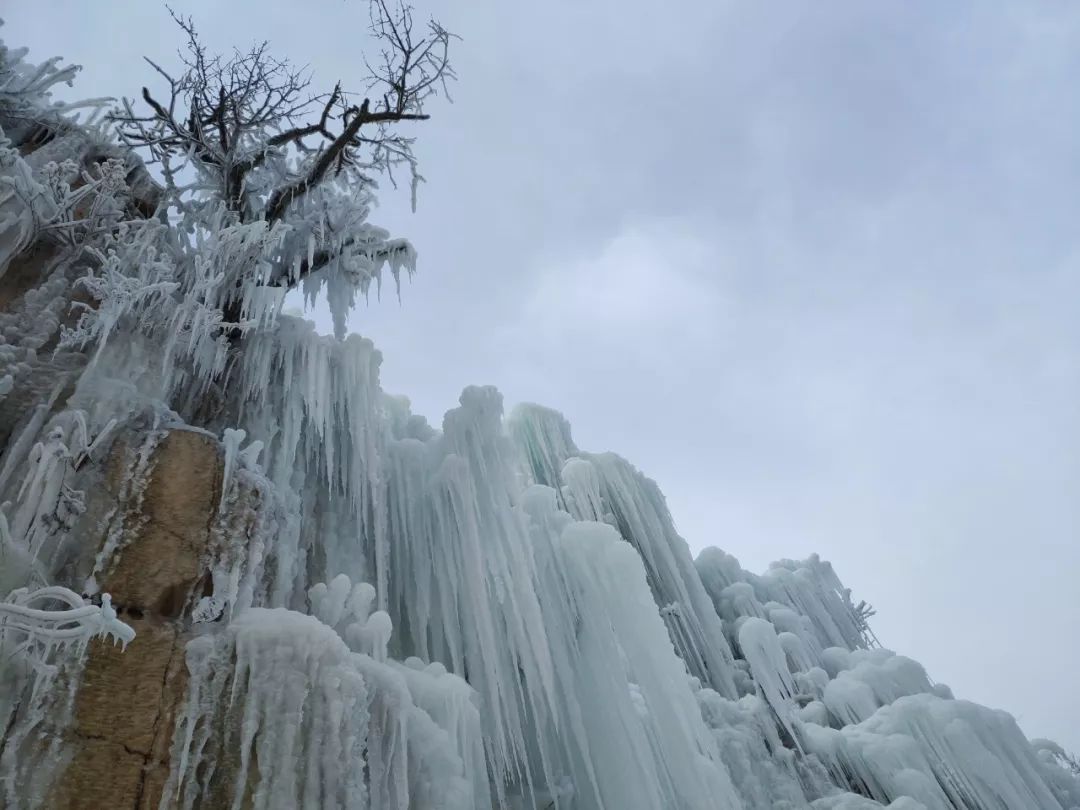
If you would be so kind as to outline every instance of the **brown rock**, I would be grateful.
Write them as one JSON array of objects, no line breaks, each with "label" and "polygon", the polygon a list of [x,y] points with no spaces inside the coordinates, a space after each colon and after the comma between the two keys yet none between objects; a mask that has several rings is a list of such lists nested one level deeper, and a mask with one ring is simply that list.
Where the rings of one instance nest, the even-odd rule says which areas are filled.
[{"label": "brown rock", "polygon": [[58,810],[100,810],[104,808],[137,808],[143,783],[144,757],[127,751],[121,745],[103,740],[83,740],[78,745],[76,756],[60,777],[46,802],[46,806]]},{"label": "brown rock", "polygon": [[218,505],[222,472],[222,457],[218,439],[208,434],[191,430],[176,429],[170,432],[157,449],[157,459],[143,501],[144,513],[149,520],[167,526],[176,534],[184,537],[205,535]]},{"label": "brown rock", "polygon": [[129,610],[171,618],[179,616],[191,593],[203,576],[202,564],[209,540],[210,529],[220,496],[222,465],[219,444],[212,436],[192,431],[173,430],[156,449],[154,465],[143,498],[141,515],[129,517],[137,528],[135,535],[123,549],[102,586],[115,603]]},{"label": "brown rock", "polygon": [[51,792],[48,806],[58,808],[89,808],[112,807],[136,810],[157,810],[169,773],[169,758],[176,714],[184,697],[187,675],[183,660],[186,637],[175,625],[147,618],[130,622],[138,634],[126,651],[100,640],[92,643],[76,701],[74,724],[68,735],[71,760]]},{"label": "brown rock", "polygon": [[170,773],[170,769],[168,763],[159,763],[149,766],[145,770],[139,805],[134,810],[159,810],[162,796]]},{"label": "brown rock", "polygon": [[[94,809],[105,807],[157,810],[171,769],[169,761],[176,717],[188,688],[184,652],[187,639],[180,616],[191,592],[202,578],[204,558],[220,496],[222,465],[219,444],[213,437],[192,431],[173,430],[158,445],[139,513],[127,516],[134,534],[120,552],[103,585],[137,635],[125,650],[101,639],[91,644],[76,701],[68,751],[72,760],[54,786],[48,804],[50,808]],[[118,495],[125,451],[118,445],[105,475],[105,487]]]},{"label": "brown rock", "polygon": [[74,730],[79,737],[108,740],[144,757],[151,756],[163,715],[169,714],[183,690],[184,668],[178,673],[177,660],[182,662],[183,652],[177,629],[173,625],[156,623],[153,619],[129,620],[137,635],[125,651],[110,642],[96,640],[90,648],[76,703]]}]

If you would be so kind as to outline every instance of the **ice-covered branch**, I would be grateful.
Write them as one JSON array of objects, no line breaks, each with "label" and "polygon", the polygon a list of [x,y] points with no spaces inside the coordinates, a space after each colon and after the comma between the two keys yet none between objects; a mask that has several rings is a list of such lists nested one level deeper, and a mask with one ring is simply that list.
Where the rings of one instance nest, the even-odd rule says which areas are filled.
[{"label": "ice-covered branch", "polygon": [[96,637],[110,638],[124,647],[134,639],[135,631],[119,619],[108,594],[102,594],[100,605],[88,604],[79,595],[64,587],[48,586],[31,591],[25,588],[14,591],[6,601],[0,601],[0,649],[10,641],[15,643],[12,654],[26,656],[37,665],[46,665],[50,652],[73,645],[84,645]]},{"label": "ice-covered branch", "polygon": [[310,75],[287,62],[270,56],[265,42],[227,58],[208,54],[191,19],[172,15],[187,39],[183,70],[175,77],[151,61],[152,68],[168,82],[168,100],[157,99],[145,86],[140,94],[148,112],[141,115],[127,99],[110,114],[125,144],[147,152],[170,178],[185,166],[199,176],[204,189],[210,189],[242,222],[262,218],[271,223],[282,221],[292,206],[322,184],[340,177],[348,186],[363,187],[371,182],[366,173],[392,175],[394,165],[407,164],[416,183],[419,179],[411,139],[392,129],[395,124],[428,120],[424,102],[456,77],[449,57],[452,34],[432,19],[424,36],[415,36],[411,8],[402,2],[392,8],[385,0],[371,0],[371,33],[381,54],[376,66],[365,59],[367,97],[356,101],[338,82],[330,93],[310,95]]},{"label": "ice-covered branch", "polygon": [[54,121],[63,119],[65,115],[80,109],[101,109],[110,99],[88,99],[73,103],[55,101],[52,96],[53,87],[63,84],[71,87],[75,75],[82,69],[78,65],[64,64],[61,57],[54,57],[36,65],[25,60],[29,50],[25,48],[11,49],[0,39],[0,118],[7,119],[8,123],[19,122],[33,124],[27,129],[28,134],[34,133],[44,118]]}]

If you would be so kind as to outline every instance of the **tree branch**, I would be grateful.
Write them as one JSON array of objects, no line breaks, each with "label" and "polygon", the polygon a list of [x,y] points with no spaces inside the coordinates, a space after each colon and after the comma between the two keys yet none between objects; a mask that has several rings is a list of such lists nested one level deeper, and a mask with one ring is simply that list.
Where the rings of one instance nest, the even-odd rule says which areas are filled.
[{"label": "tree branch", "polygon": [[372,113],[368,111],[369,100],[365,99],[360,108],[351,108],[346,112],[354,114],[352,119],[315,162],[307,176],[295,182],[277,189],[272,193],[266,207],[266,219],[270,224],[279,221],[284,215],[290,204],[301,197],[321,182],[334,163],[342,158],[344,152],[353,142],[363,125],[370,123],[411,120],[426,120],[430,117],[425,114],[412,114],[392,112]]}]

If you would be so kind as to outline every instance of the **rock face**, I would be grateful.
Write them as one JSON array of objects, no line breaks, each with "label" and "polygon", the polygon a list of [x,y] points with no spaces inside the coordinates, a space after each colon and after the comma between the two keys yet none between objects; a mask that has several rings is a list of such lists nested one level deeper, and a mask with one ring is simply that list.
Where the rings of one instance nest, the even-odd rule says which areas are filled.
[{"label": "rock face", "polygon": [[[183,611],[200,582],[200,564],[206,551],[222,484],[222,459],[218,442],[210,435],[174,429],[162,440],[155,453],[153,469],[138,514],[127,515],[129,524],[135,526],[134,535],[118,556],[103,585],[137,635],[125,652],[106,642],[93,642],[76,699],[73,728],[69,729],[71,761],[57,780],[46,807],[95,810],[104,807],[135,810],[157,810],[169,771],[169,756],[176,710],[186,690],[187,672],[184,663],[184,646],[188,640]],[[119,447],[114,450],[113,461],[122,453]]]},{"label": "rock face", "polygon": [[[157,442],[145,490],[123,517],[124,541],[98,584],[138,635],[126,650],[97,639],[89,647],[69,726],[47,730],[63,738],[66,768],[54,777],[44,807],[57,809],[158,808],[169,771],[169,757],[176,711],[188,683],[183,651],[189,636],[184,610],[199,587],[212,524],[221,495],[223,465],[220,444],[212,435],[175,428]],[[81,352],[54,353],[61,326],[70,326],[78,310],[70,305],[86,295],[71,283],[74,270],[64,271],[63,248],[44,240],[15,255],[0,271],[0,347],[18,383],[15,394],[0,397],[0,459],[13,453],[12,441],[39,407],[53,413],[63,406],[87,360]],[[128,436],[115,441],[106,463],[102,491],[88,494],[105,512],[121,502],[122,480],[131,473],[132,443],[146,437]],[[144,169],[134,164],[129,177],[137,210],[145,216],[154,211],[157,191]],[[102,539],[84,531],[85,548],[80,548],[64,582],[76,588]],[[40,139],[26,139],[18,147],[25,157],[67,132],[50,130]],[[83,148],[82,163],[86,169],[116,153],[91,144]],[[8,128],[7,134],[18,141],[18,131]]]},{"label": "rock face", "polygon": [[200,578],[211,526],[220,496],[223,470],[218,440],[206,434],[179,429],[170,431],[157,448],[150,479],[143,496],[140,514],[129,516],[127,522],[138,526],[135,536],[125,547],[102,584],[102,590],[111,594],[114,603],[131,613],[168,619],[178,619],[188,597]]},{"label": "rock face", "polygon": [[75,723],[70,732],[73,758],[57,782],[47,806],[91,810],[103,807],[130,808],[134,810],[157,808],[169,769],[168,760],[175,708],[183,693],[186,681],[183,660],[184,633],[176,624],[152,617],[128,621],[139,634],[125,653],[107,643],[95,642],[89,652],[85,672],[76,699]]}]

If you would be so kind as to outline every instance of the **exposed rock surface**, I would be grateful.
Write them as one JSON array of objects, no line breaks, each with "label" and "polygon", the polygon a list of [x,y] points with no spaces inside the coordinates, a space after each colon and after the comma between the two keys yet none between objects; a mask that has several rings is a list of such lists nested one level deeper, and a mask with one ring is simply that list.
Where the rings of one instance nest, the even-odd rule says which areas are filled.
[{"label": "exposed rock surface", "polygon": [[[158,446],[140,514],[127,516],[136,529],[106,578],[104,587],[138,635],[125,651],[104,641],[92,643],[76,700],[70,763],[57,781],[48,807],[93,810],[104,807],[156,810],[169,772],[169,754],[177,708],[186,690],[187,673],[184,663],[184,645],[188,639],[182,612],[199,581],[200,562],[205,553],[221,487],[222,465],[219,445],[213,437],[193,431],[172,430]],[[114,450],[114,462],[123,449]]]},{"label": "exposed rock surface", "polygon": [[186,430],[172,430],[157,448],[150,480],[143,497],[140,515],[129,515],[127,523],[137,526],[134,538],[126,545],[102,584],[102,589],[111,594],[115,604],[131,612],[173,620],[179,617],[188,597],[200,578],[210,530],[220,495],[222,472],[219,443],[210,435]]},{"label": "exposed rock surface", "polygon": [[[150,478],[140,501],[124,517],[125,541],[99,584],[138,635],[125,652],[107,641],[95,640],[89,648],[69,728],[53,730],[70,741],[65,747],[67,766],[56,778],[44,806],[57,809],[158,808],[167,773],[176,711],[188,681],[183,652],[188,637],[183,611],[199,582],[222,483],[221,445],[211,435],[177,428],[168,432],[154,450]],[[10,453],[9,440],[27,421],[38,404],[50,400],[49,410],[61,408],[87,358],[79,353],[53,354],[60,327],[72,321],[70,302],[86,297],[69,282],[55,284],[41,304],[30,299],[54,273],[63,248],[42,240],[15,257],[0,276],[0,314],[47,326],[37,335],[5,334],[7,339],[37,350],[26,360],[27,385],[20,386],[17,396],[0,397],[0,446]],[[108,510],[118,502],[123,477],[129,473],[129,443],[138,436],[127,436],[114,442],[100,492],[90,494],[90,500]],[[148,216],[155,207],[157,190],[141,165],[133,165],[129,176],[139,211]],[[24,138],[19,151],[27,156],[59,135],[45,127],[42,138]],[[114,151],[92,146],[82,155],[84,168],[116,155]],[[96,549],[89,546],[80,553],[84,563],[70,570],[71,575],[87,565]],[[43,305],[60,316],[45,321],[35,313]],[[19,142],[19,132],[9,129],[7,134]],[[94,536],[84,538],[93,547]]]}]

